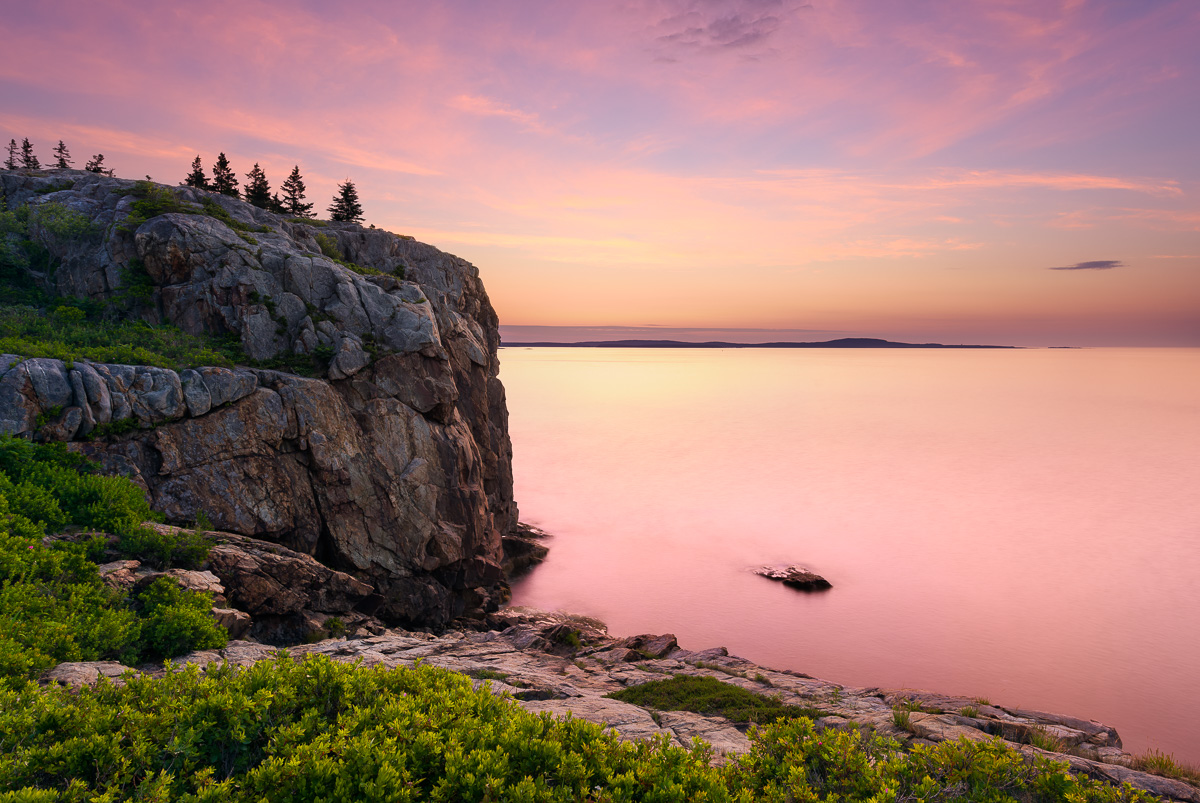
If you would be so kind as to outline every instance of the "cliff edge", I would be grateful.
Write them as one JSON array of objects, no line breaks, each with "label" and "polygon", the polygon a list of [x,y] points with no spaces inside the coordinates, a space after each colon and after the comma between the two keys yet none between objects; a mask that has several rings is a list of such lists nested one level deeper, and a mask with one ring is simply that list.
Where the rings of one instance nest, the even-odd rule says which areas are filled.
[{"label": "cliff edge", "polygon": [[63,442],[145,487],[153,508],[177,524],[205,515],[216,528],[284,545],[367,582],[376,590],[363,607],[388,622],[432,627],[494,608],[507,598],[501,539],[517,527],[504,390],[498,378],[498,321],[474,265],[414,239],[354,224],[287,218],[213,192],[112,178],[82,171],[0,171],[0,196],[7,211],[22,216],[24,242],[35,244],[41,257],[24,270],[41,292],[102,308],[105,318],[174,325],[184,332],[233,348],[240,358],[224,365],[158,367],[10,354],[0,356],[0,433]]}]

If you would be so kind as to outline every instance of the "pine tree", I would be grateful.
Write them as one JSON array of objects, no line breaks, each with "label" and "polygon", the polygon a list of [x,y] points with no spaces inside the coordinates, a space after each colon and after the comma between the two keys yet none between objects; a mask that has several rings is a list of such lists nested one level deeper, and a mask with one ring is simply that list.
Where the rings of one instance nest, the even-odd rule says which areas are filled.
[{"label": "pine tree", "polygon": [[357,192],[353,183],[348,179],[343,183],[338,185],[339,190],[328,210],[330,212],[332,221],[349,222],[361,222],[363,218],[363,210],[359,202]]},{"label": "pine tree", "polygon": [[257,207],[266,209],[270,207],[271,201],[271,190],[266,176],[259,164],[255,163],[252,169],[247,174],[243,194],[246,201]]},{"label": "pine tree", "polygon": [[103,165],[104,161],[104,154],[96,154],[85,166],[85,170],[98,174],[111,176],[114,175],[114,171],[110,169],[105,169]]},{"label": "pine tree", "polygon": [[17,169],[17,165],[16,156],[18,149],[15,139],[10,139],[10,142],[7,147],[8,152],[8,156],[5,162],[5,168],[11,170]]},{"label": "pine tree", "polygon": [[222,194],[234,197],[240,196],[237,187],[239,183],[225,155],[222,151],[218,157],[213,169],[213,178],[211,189]]},{"label": "pine tree", "polygon": [[60,169],[69,169],[71,166],[72,159],[67,148],[61,139],[53,150],[56,158],[56,167]]},{"label": "pine tree", "polygon": [[293,217],[308,218],[315,217],[312,211],[314,204],[304,202],[306,188],[297,164],[291,173],[281,186],[283,194],[282,209]]},{"label": "pine tree", "polygon": [[40,162],[34,154],[32,146],[28,138],[24,138],[21,148],[23,167],[27,169],[41,169]]},{"label": "pine tree", "polygon": [[184,185],[194,187],[200,189],[210,189],[210,185],[202,165],[201,157],[198,154],[193,161],[191,171],[185,178]]},{"label": "pine tree", "polygon": [[285,210],[283,202],[277,192],[272,194],[269,206],[267,207],[269,210],[278,214],[284,214],[286,210]]}]

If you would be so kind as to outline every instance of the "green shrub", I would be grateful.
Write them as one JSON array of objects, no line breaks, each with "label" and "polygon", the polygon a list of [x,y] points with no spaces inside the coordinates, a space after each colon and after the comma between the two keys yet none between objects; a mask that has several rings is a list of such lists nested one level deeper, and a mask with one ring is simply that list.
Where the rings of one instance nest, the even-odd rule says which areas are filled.
[{"label": "green shrub", "polygon": [[333,238],[323,233],[319,232],[313,235],[323,255],[334,261],[341,263],[344,262],[345,258]]},{"label": "green shrub", "polygon": [[[236,336],[223,338],[192,336],[169,324],[154,326],[141,321],[109,321],[99,317],[48,315],[46,309],[34,306],[0,305],[0,352],[20,355],[27,358],[45,357],[69,361],[85,359],[97,362],[155,366],[174,369],[210,365],[229,367],[246,360]],[[153,290],[152,285],[133,276],[119,297],[121,304],[148,299]],[[62,299],[54,299],[51,303],[61,304]]]},{"label": "green shrub", "polygon": [[757,694],[707,676],[677,675],[667,679],[631,686],[605,696],[637,705],[662,710],[684,710],[711,716],[720,716],[740,725],[771,722],[783,718],[803,716],[822,716],[823,712],[816,709],[785,705],[776,699]]},{"label": "green shrub", "polygon": [[173,189],[156,185],[149,181],[137,181],[127,193],[139,198],[130,206],[130,212],[122,226],[122,230],[131,233],[148,220],[163,214],[172,213],[197,214],[196,207],[180,198]]},{"label": "green shrub", "polygon": [[[0,686],[34,677],[60,661],[117,660],[128,662],[174,655],[224,643],[225,634],[211,617],[211,599],[181,590],[170,580],[171,589],[153,585],[134,601],[102,584],[93,559],[104,551],[103,538],[81,543],[59,541],[48,547],[40,541],[44,533],[72,525],[117,534],[122,550],[153,561],[153,556],[138,554],[139,537],[148,530],[141,523],[153,515],[140,488],[125,478],[99,475],[90,461],[58,444],[36,444],[6,436],[0,437]],[[208,547],[198,534],[184,532],[170,544],[161,563],[199,564]]]},{"label": "green shrub", "polygon": [[213,543],[203,533],[192,530],[178,530],[174,532],[161,531],[154,528],[138,526],[123,534],[117,548],[120,552],[159,568],[197,568],[204,563]]},{"label": "green shrub", "polygon": [[142,621],[141,643],[144,656],[154,659],[171,657],[195,650],[225,647],[229,636],[211,616],[213,601],[211,595],[185,592],[171,577],[159,577],[137,595],[137,603]]},{"label": "green shrub", "polygon": [[1066,764],[1039,759],[1029,760],[997,738],[986,741],[957,740],[916,747],[905,754],[894,741],[861,731],[817,730],[808,719],[789,719],[751,732],[751,752],[730,763],[726,777],[731,791],[749,792],[753,800],[768,803],[834,801],[875,801],[879,803],[902,801],[985,803],[1017,802],[1033,803],[1150,803],[1157,798],[1126,785],[1119,787],[1070,775]]},{"label": "green shrub", "polygon": [[296,662],[284,656],[246,669],[214,665],[202,672],[192,666],[161,678],[130,678],[123,687],[104,682],[76,693],[28,685],[0,690],[0,789],[12,790],[10,800],[83,800],[296,801],[693,801],[751,803],[895,803],[899,801],[993,803],[1152,803],[1150,795],[1070,776],[1064,764],[1027,760],[1000,742],[948,742],[903,754],[895,742],[855,731],[816,730],[809,719],[788,719],[750,732],[751,750],[722,768],[711,767],[712,750],[698,741],[689,751],[661,739],[629,744],[592,722],[527,713],[510,700],[473,689],[469,678],[433,667],[391,670],[334,663],[322,655]]},{"label": "green shrub", "polygon": [[473,690],[468,678],[435,668],[384,670],[334,664],[322,656],[295,663],[285,659],[240,671],[226,666],[203,673],[191,669],[159,679],[133,679],[121,689],[107,683],[74,695],[57,690],[0,692],[0,788],[55,791],[79,800],[106,794],[106,799],[175,799],[191,795],[198,801],[435,801],[730,800],[719,770],[708,766],[709,748],[686,750],[659,742],[628,744],[589,722],[528,714],[508,700]]}]

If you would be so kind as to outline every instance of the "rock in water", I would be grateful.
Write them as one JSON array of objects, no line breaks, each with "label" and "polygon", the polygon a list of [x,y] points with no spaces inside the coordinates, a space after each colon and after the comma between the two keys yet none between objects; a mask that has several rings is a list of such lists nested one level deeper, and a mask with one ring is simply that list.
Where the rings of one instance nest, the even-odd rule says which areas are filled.
[{"label": "rock in water", "polygon": [[[411,238],[353,224],[288,219],[229,197],[186,187],[167,187],[72,170],[0,171],[0,200],[9,210],[55,203],[88,222],[86,235],[46,238],[53,271],[37,279],[48,293],[91,299],[136,320],[176,326],[194,336],[236,339],[246,357],[244,367],[203,366],[185,370],[4,355],[0,363],[0,432],[63,442],[145,487],[152,506],[173,522],[192,522],[201,511],[221,530],[282,544],[371,585],[377,593],[376,614],[390,623],[437,627],[464,615],[480,617],[507,598],[502,538],[517,528],[504,390],[498,378],[498,320],[474,265]],[[309,366],[309,377],[259,367],[278,362]],[[130,298],[129,278],[140,280],[143,291]]]},{"label": "rock in water", "polygon": [[789,587],[804,591],[818,591],[830,589],[833,585],[822,576],[806,568],[793,565],[782,567],[765,566],[754,570],[755,574],[780,582]]}]

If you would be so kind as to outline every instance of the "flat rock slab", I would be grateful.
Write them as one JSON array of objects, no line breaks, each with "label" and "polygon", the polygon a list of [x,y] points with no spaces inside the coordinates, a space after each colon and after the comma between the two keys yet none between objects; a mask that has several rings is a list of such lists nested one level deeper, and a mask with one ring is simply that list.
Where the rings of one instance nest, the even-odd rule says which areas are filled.
[{"label": "flat rock slab", "polygon": [[791,588],[804,591],[820,591],[832,588],[832,584],[824,577],[806,568],[794,565],[786,566],[764,566],[754,570],[754,574],[773,580],[778,581]]}]

